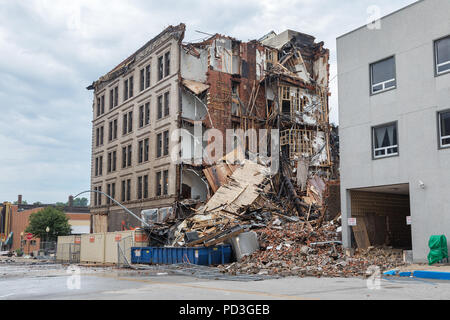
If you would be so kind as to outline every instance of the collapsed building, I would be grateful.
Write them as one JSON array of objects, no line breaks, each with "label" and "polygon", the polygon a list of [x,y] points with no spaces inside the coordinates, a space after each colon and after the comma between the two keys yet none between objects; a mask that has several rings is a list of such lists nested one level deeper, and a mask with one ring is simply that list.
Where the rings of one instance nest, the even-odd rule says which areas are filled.
[{"label": "collapsed building", "polygon": [[[280,146],[280,175],[274,180],[280,195],[287,193],[296,210],[303,214],[313,205],[302,203],[298,197],[310,195],[310,187],[324,193],[326,181],[338,178],[329,123],[329,53],[323,42],[315,43],[315,37],[291,30],[278,34],[271,32],[258,40],[244,42],[228,36],[216,34],[200,42],[184,43],[185,24],[175,26],[170,26],[107,74],[87,88],[94,91],[93,116],[92,190],[106,193],[126,206],[138,216],[161,223],[168,219],[185,217],[195,210],[212,198],[219,188],[227,183],[236,168],[217,161],[213,163],[207,161],[204,150],[217,138],[209,135],[212,129],[226,137],[226,130],[235,129],[233,139],[241,139],[243,158],[260,152],[246,133],[249,129],[256,129],[256,139]],[[92,193],[91,210],[93,221],[93,232],[117,231],[141,226],[141,222],[98,193]],[[279,130],[279,141],[272,141],[269,134],[273,130]],[[198,127],[205,136],[195,134]],[[227,152],[226,141],[223,146],[223,155]],[[241,128],[244,135],[235,134]],[[175,152],[179,161],[174,161]],[[337,211],[330,218],[335,218]]]}]

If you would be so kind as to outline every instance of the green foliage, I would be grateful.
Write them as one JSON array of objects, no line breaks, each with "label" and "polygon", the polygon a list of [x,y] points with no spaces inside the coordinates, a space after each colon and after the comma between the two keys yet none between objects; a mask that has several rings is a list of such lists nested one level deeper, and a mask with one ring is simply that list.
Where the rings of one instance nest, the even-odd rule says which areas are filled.
[{"label": "green foliage", "polygon": [[[28,205],[27,201],[23,200],[22,201],[22,205]],[[13,203],[14,205],[18,205],[18,201],[14,201]]]},{"label": "green foliage", "polygon": [[[29,225],[25,231],[25,232],[33,234],[34,237],[39,238],[43,241],[56,241],[58,236],[63,236],[70,235],[71,231],[71,227],[69,223],[68,224],[69,219],[62,210],[52,207],[48,207],[36,213],[30,215],[29,221]],[[46,232],[47,227],[49,228],[49,233]]]},{"label": "green foliage", "polygon": [[22,257],[24,253],[22,249],[18,248],[20,249],[17,249],[15,250],[16,254],[18,257]]},{"label": "green foliage", "polygon": [[87,198],[76,198],[75,200],[74,198],[73,204],[74,206],[79,207],[86,207],[88,206],[88,202],[89,202]]}]

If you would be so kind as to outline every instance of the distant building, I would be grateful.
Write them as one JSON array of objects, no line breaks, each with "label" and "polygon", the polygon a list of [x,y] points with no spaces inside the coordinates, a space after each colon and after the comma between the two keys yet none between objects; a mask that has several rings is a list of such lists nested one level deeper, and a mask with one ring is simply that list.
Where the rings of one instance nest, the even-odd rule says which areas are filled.
[{"label": "distant building", "polygon": [[[339,94],[339,118],[343,239],[345,246],[387,245],[400,249],[412,250],[414,262],[423,262],[427,260],[429,238],[433,235],[445,235],[450,239],[450,20],[450,0],[422,0],[382,18],[379,29],[364,26],[337,39]],[[352,227],[348,223],[348,218],[356,218],[357,225]]]},{"label": "distant building", "polygon": [[[1,213],[3,208],[9,208],[9,224],[8,228],[1,227],[4,230],[8,230],[8,235],[5,235],[5,239],[12,231],[12,242],[10,246],[8,246],[8,250],[15,250],[21,248],[23,249],[25,253],[31,253],[40,249],[40,239],[33,238],[30,240],[27,239],[25,230],[29,224],[29,218],[32,214],[40,211],[52,205],[38,204],[40,205],[25,205],[21,204],[21,196],[19,196],[19,200],[17,204],[13,205],[5,203],[0,205],[0,211]],[[91,217],[88,207],[75,207],[68,206],[61,208],[69,219],[69,223],[72,228],[72,234],[83,234],[90,233],[91,229]]]}]

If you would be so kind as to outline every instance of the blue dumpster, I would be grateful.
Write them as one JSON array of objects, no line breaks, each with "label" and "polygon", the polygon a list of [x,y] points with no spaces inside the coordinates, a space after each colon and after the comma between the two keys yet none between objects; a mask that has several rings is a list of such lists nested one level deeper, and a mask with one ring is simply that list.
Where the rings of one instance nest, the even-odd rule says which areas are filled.
[{"label": "blue dumpster", "polygon": [[185,264],[208,265],[213,265],[226,264],[231,262],[232,251],[230,245],[219,245],[221,246],[209,247],[198,247],[194,248],[182,247],[178,248],[170,247],[145,247],[141,248],[133,247],[131,254],[131,262],[134,264]]}]

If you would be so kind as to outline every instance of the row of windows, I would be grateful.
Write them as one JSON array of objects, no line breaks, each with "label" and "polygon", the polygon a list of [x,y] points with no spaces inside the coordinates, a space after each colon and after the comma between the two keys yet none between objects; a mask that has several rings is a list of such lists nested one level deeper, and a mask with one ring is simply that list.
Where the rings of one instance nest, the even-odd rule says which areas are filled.
[{"label": "row of windows", "polygon": [[[170,115],[170,90],[161,95],[157,97],[157,120],[159,120]],[[139,128],[142,128],[150,124],[150,112],[151,114],[150,106],[150,102],[147,102],[139,107]],[[122,127],[122,134],[125,136],[133,131],[133,110],[123,114]],[[118,120],[114,119],[109,122],[108,141],[110,142],[118,138]],[[104,126],[96,127],[96,147],[102,146],[104,143]]]},{"label": "row of windows", "polygon": [[[167,196],[169,192],[169,183],[168,179],[170,171],[166,170],[156,172],[155,177],[155,197],[163,196]],[[148,199],[150,195],[149,182],[149,176],[147,175],[137,176],[136,185],[136,199],[139,200]],[[132,192],[131,188],[132,184],[132,179],[126,179],[121,181],[121,193],[120,200],[123,202],[134,200],[132,197]],[[116,200],[116,183],[110,183],[106,185],[106,194],[112,198]],[[102,194],[95,192],[94,195],[94,206],[103,206],[103,198]],[[102,192],[102,186],[94,187],[94,191]],[[106,200],[106,204],[112,204],[112,200],[105,196]]]},{"label": "row of windows", "polygon": [[[170,134],[168,130],[163,132],[156,135],[156,158],[160,158],[169,155],[170,139]],[[149,161],[150,153],[150,141],[149,137],[138,141],[138,158],[137,160],[139,164]],[[132,166],[132,157],[133,151],[132,144],[122,147],[122,169],[124,169]],[[107,160],[107,173],[115,172],[117,169],[117,151],[112,151],[108,153]],[[99,156],[95,158],[95,166],[94,170],[95,176],[103,176],[103,156]]]},{"label": "row of windows", "polygon": [[[372,128],[372,133],[373,139],[372,143],[373,147],[373,158],[378,159],[387,157],[396,156],[399,154],[398,134],[397,123],[392,123]],[[438,134],[439,148],[450,148],[450,111],[438,112]]]},{"label": "row of windows", "polygon": [[[170,75],[170,58],[171,60],[170,52],[168,52],[163,55],[159,57],[157,61],[158,66],[158,76],[157,80],[160,81]],[[151,65],[149,64],[140,70],[140,84],[139,88],[141,92],[147,89],[151,86]],[[126,101],[134,96],[134,76],[131,76],[123,81],[123,101]],[[119,105],[119,85],[109,90],[109,110],[111,110]],[[97,117],[103,115],[105,112],[105,95],[97,97]]]},{"label": "row of windows", "polygon": [[[395,57],[391,57],[375,63],[370,64],[370,87],[371,95],[396,88],[397,84],[396,72]],[[441,75],[450,72],[450,36],[447,37],[434,42],[434,51],[435,71],[436,75]]]}]

